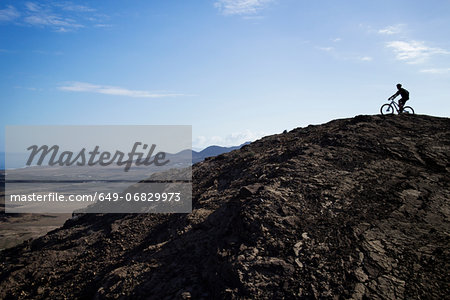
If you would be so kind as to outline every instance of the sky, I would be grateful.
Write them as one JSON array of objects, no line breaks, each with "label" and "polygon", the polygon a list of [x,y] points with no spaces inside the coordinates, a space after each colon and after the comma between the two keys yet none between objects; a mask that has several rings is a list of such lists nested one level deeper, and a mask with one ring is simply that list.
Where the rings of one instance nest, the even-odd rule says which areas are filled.
[{"label": "sky", "polygon": [[411,93],[409,103],[417,113],[446,117],[450,116],[450,0],[345,1],[325,0],[261,0],[73,1],[0,1],[0,90],[1,112],[0,152],[4,147],[5,125],[192,125],[193,147],[199,149],[212,145],[230,146],[295,128],[363,114],[378,114],[380,106],[396,91],[395,85],[400,82]]}]

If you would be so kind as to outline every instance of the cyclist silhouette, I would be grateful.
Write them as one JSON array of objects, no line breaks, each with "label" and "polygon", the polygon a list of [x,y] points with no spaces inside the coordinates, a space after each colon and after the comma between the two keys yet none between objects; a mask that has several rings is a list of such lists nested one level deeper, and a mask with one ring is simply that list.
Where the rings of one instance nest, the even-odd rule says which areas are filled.
[{"label": "cyclist silhouette", "polygon": [[404,105],[409,98],[409,93],[406,89],[402,88],[402,86],[401,84],[397,84],[396,86],[398,90],[395,94],[388,98],[388,100],[392,100],[396,98],[397,96],[401,95],[401,100],[400,98],[398,102],[399,104],[399,112],[401,113],[403,110]]}]

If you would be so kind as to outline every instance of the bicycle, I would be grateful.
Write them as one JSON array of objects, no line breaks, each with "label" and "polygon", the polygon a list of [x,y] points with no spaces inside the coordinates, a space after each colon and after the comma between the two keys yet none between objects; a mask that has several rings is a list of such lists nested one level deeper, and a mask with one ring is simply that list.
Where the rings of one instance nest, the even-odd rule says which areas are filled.
[{"label": "bicycle", "polygon": [[405,114],[414,114],[414,111],[412,107],[408,106],[404,106],[402,112],[399,111],[399,106],[395,101],[393,98],[390,103],[387,103],[381,106],[380,111],[382,115],[393,114],[394,114],[394,111],[397,111],[398,114],[404,113]]}]

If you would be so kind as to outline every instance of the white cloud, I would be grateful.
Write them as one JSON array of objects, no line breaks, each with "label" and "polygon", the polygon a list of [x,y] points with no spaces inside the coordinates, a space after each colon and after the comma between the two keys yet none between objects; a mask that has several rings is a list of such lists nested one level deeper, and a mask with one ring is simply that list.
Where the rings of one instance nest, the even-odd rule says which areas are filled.
[{"label": "white cloud", "polygon": [[123,96],[131,97],[136,98],[157,98],[170,97],[185,96],[184,94],[166,93],[155,93],[147,91],[137,90],[132,90],[120,87],[99,85],[83,82],[70,82],[65,85],[58,88],[63,91],[78,92],[86,92],[104,94],[108,95]]},{"label": "white cloud", "polygon": [[54,5],[60,7],[61,7],[61,9],[66,11],[81,12],[95,12],[96,10],[92,8],[86,6],[74,4],[70,2],[63,2],[59,3],[55,3]]},{"label": "white cloud", "polygon": [[398,60],[404,61],[410,64],[416,64],[421,63],[425,61],[430,57],[434,55],[441,54],[450,54],[450,52],[444,49],[426,46],[424,42],[420,41],[391,41],[386,44],[386,47],[393,49],[395,53]]},{"label": "white cloud", "polygon": [[330,52],[334,50],[334,48],[332,47],[317,47],[317,49],[327,52]]},{"label": "white cloud", "polygon": [[404,24],[398,24],[396,25],[388,26],[382,29],[378,30],[379,35],[380,34],[387,35],[391,35],[398,34],[402,33],[404,26]]},{"label": "white cloud", "polygon": [[372,57],[368,56],[364,56],[356,58],[361,61],[372,61],[373,59]]},{"label": "white cloud", "polygon": [[38,4],[31,2],[27,2],[26,1],[25,6],[28,11],[34,12],[38,12],[42,9],[41,8]]},{"label": "white cloud", "polygon": [[424,69],[419,72],[425,73],[434,74],[443,74],[450,73],[450,68],[432,68],[430,69]]},{"label": "white cloud", "polygon": [[94,27],[101,28],[109,28],[113,26],[111,24],[107,24],[99,23],[100,24],[95,24]]},{"label": "white cloud", "polygon": [[257,13],[263,9],[270,3],[275,0],[217,0],[214,4],[216,8],[220,10],[222,14],[227,15],[249,15]]},{"label": "white cloud", "polygon": [[14,20],[14,24],[21,25],[35,26],[45,28],[49,28],[55,31],[62,32],[72,31],[86,26],[100,23],[104,23],[102,19],[107,16],[98,14],[95,9],[86,6],[80,5],[67,1],[63,2],[57,1],[45,1],[40,2],[36,1],[30,1],[22,4],[22,6],[8,6],[4,9],[0,10],[0,21],[10,22]]},{"label": "white cloud", "polygon": [[244,131],[232,133],[228,135],[224,136],[212,136],[208,137],[204,136],[199,136],[193,139],[193,148],[196,149],[200,149],[200,150],[212,145],[216,145],[226,147],[237,146],[249,141],[253,141],[269,134],[265,132],[254,132],[248,129]]},{"label": "white cloud", "polygon": [[356,61],[354,60],[361,61],[372,61],[373,59],[372,57],[364,55],[363,56],[353,53],[342,53],[341,51],[337,51],[334,47],[317,47],[315,48],[319,50],[327,53],[332,57],[339,60],[349,60]]},{"label": "white cloud", "polygon": [[26,23],[34,26],[51,27],[57,31],[65,32],[71,30],[78,28],[85,27],[70,17],[62,16],[55,12],[55,6],[48,5],[44,6],[33,2],[27,2],[25,4],[27,16],[22,20]]},{"label": "white cloud", "polygon": [[84,26],[75,22],[74,20],[61,18],[55,15],[43,14],[33,15],[24,18],[25,23],[32,25],[41,26],[45,26],[54,27],[58,31],[65,32],[71,29],[80,28]]},{"label": "white cloud", "polygon": [[20,16],[20,14],[16,9],[16,8],[10,5],[5,8],[6,9],[1,9],[0,12],[0,22],[7,22],[12,21],[16,19]]},{"label": "white cloud", "polygon": [[339,38],[335,38],[331,40],[334,42],[339,42],[343,39]]}]

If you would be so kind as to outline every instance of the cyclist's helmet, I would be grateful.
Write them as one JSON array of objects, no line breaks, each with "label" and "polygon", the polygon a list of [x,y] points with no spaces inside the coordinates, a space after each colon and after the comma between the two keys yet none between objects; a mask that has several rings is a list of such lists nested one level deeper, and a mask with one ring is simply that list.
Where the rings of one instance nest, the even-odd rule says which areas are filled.
[{"label": "cyclist's helmet", "polygon": [[398,87],[396,88],[401,88],[402,87],[402,83],[401,85],[400,83],[396,85]]}]

